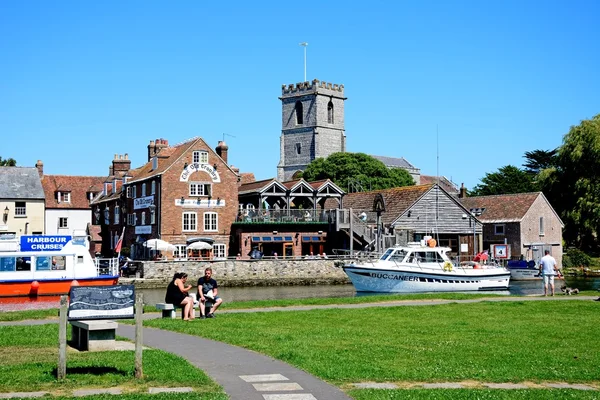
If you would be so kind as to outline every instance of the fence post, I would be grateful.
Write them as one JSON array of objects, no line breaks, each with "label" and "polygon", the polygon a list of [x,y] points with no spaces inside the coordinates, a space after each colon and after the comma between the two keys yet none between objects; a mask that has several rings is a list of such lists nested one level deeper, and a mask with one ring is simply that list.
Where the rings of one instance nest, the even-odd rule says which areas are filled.
[{"label": "fence post", "polygon": [[66,350],[67,328],[67,315],[68,311],[67,306],[67,296],[63,294],[60,298],[59,325],[59,356],[57,372],[57,376],[58,380],[63,380],[66,376]]},{"label": "fence post", "polygon": [[136,326],[135,333],[135,379],[143,379],[143,368],[142,364],[143,344],[143,294],[139,293],[137,295],[135,307],[135,322]]}]

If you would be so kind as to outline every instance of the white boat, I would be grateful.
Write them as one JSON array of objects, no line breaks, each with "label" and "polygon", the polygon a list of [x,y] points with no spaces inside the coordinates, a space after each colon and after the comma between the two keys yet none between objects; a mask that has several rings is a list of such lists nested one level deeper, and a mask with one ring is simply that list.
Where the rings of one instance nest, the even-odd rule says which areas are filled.
[{"label": "white boat", "polygon": [[344,272],[348,275],[357,291],[392,293],[430,292],[473,291],[490,290],[507,290],[511,272],[503,267],[492,265],[483,265],[473,262],[455,265],[446,254],[452,249],[445,247],[430,247],[416,243],[409,243],[409,246],[397,246],[387,249],[383,255],[377,260],[359,260],[343,265]]},{"label": "white boat", "polygon": [[116,258],[106,259],[93,259],[84,244],[76,244],[76,240],[70,240],[62,248],[58,246],[49,250],[43,249],[32,251],[0,252],[0,297],[51,295],[67,294],[71,286],[114,285],[118,283],[118,263]]},{"label": "white boat", "polygon": [[[528,261],[521,260],[523,261],[508,261],[508,268],[511,274],[511,280],[542,280],[542,276],[539,270],[536,266],[536,262],[532,260]],[[562,275],[557,275],[554,279],[563,279]]]}]

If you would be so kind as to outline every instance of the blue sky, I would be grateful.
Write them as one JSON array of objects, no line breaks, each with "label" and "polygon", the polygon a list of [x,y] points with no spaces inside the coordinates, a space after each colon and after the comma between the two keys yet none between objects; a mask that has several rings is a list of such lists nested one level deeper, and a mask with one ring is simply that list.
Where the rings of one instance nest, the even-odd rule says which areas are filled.
[{"label": "blue sky", "polygon": [[112,1],[3,1],[0,7],[0,157],[15,158],[20,166],[32,166],[41,158],[47,174],[106,176],[114,154],[128,153],[135,168],[145,162],[148,142],[161,137],[174,144],[199,135],[213,147],[224,137],[229,146],[229,163],[262,179],[276,176],[281,128],[281,85],[303,81],[303,51],[298,42],[307,41],[307,77],[345,85],[345,104],[347,151],[405,158],[427,175],[437,174],[436,149],[439,145],[439,173],[471,189],[487,173],[509,164],[521,166],[525,151],[556,148],[571,126],[600,113],[600,23],[600,1],[402,1],[392,2],[304,1],[300,2]]}]

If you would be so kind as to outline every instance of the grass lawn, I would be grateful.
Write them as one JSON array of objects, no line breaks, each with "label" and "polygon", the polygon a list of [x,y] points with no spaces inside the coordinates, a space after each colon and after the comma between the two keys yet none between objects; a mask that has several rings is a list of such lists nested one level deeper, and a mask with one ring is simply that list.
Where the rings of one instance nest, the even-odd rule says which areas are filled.
[{"label": "grass lawn", "polygon": [[[195,392],[168,398],[192,398],[206,400],[223,400],[227,399],[221,388],[206,376],[202,371],[195,368],[182,358],[157,350],[144,350],[143,359],[144,377],[141,381],[134,378],[134,370],[135,360],[133,351],[82,352],[67,351],[67,375],[65,381],[57,382],[56,371],[58,360],[58,324],[52,324],[30,326],[5,326],[0,329],[0,392],[12,392],[48,391],[55,395],[63,395],[68,397],[73,389],[120,387],[124,393],[129,393],[137,399],[151,387],[193,387]],[[152,399],[159,399],[153,395]]]},{"label": "grass lawn", "polygon": [[469,380],[484,382],[560,382],[600,383],[600,344],[597,327],[599,304],[592,301],[521,301],[383,308],[351,309],[335,309],[289,312],[222,314],[216,319],[185,324],[178,320],[159,319],[145,322],[150,326],[193,334],[245,347],[280,359],[340,386],[363,381],[386,382],[455,382]]}]

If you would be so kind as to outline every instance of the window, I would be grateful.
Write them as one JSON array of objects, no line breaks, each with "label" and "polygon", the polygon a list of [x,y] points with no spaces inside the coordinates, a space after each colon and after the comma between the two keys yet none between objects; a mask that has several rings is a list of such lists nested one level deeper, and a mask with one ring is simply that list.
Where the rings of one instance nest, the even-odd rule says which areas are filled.
[{"label": "window", "polygon": [[141,190],[141,197],[145,197],[146,195],[146,183],[142,183]]},{"label": "window", "polygon": [[151,183],[151,194],[154,195],[156,191],[156,183],[157,182],[153,181]]},{"label": "window", "polygon": [[189,195],[192,196],[210,196],[211,192],[211,184],[196,182],[190,182],[189,187]]},{"label": "window", "polygon": [[128,186],[126,188],[126,198],[131,198],[131,188],[132,187]]},{"label": "window", "polygon": [[146,225],[146,214],[147,213],[143,212],[141,214],[141,225]]},{"label": "window", "polygon": [[224,244],[219,244],[215,243],[213,246],[213,258],[216,259],[225,259],[226,257],[226,245]]},{"label": "window", "polygon": [[15,202],[15,217],[25,217],[26,215],[26,203],[24,202]]},{"label": "window", "polygon": [[494,225],[494,234],[497,235],[504,235],[505,233],[505,226],[503,225]]},{"label": "window", "polygon": [[58,191],[57,193],[56,191],[56,198],[58,203],[70,203],[71,195],[71,193],[69,192],[62,192]]},{"label": "window", "polygon": [[68,228],[68,218],[66,217],[59,217],[58,224],[58,228]]},{"label": "window", "polygon": [[114,222],[115,224],[119,224],[120,222],[120,208],[119,206],[115,206],[114,211]]},{"label": "window", "polygon": [[137,194],[136,187],[135,185],[131,187],[131,194],[132,198],[137,198]]},{"label": "window", "polygon": [[96,193],[94,192],[88,192],[87,191],[86,196],[89,202],[91,202],[94,198],[96,195]]},{"label": "window", "polygon": [[204,164],[208,163],[208,152],[204,151],[194,151],[193,154],[193,162],[195,163],[199,163]]},{"label": "window", "polygon": [[197,229],[197,216],[195,212],[185,212],[183,213],[182,230],[185,231],[196,231]]},{"label": "window", "polygon": [[155,208],[151,208],[150,211],[150,224],[155,224],[156,214]]},{"label": "window", "polygon": [[128,225],[133,226],[137,225],[136,224],[136,214],[128,214],[127,219],[127,221]]},{"label": "window", "polygon": [[186,245],[175,245],[175,249],[173,254],[175,259],[185,259],[187,258]]},{"label": "window", "polygon": [[303,123],[303,106],[301,102],[299,101],[298,100],[295,104],[296,124],[298,125],[302,125]]},{"label": "window", "polygon": [[333,124],[334,122],[334,109],[332,101],[329,101],[327,109],[328,113],[328,123]]},{"label": "window", "polygon": [[218,227],[217,217],[217,213],[211,212],[206,212],[208,213],[204,213],[204,231],[217,231]]},{"label": "window", "polygon": [[544,229],[544,218],[542,215],[539,219],[539,235],[542,236],[545,234]]},{"label": "window", "polygon": [[296,150],[296,154],[300,155],[301,153],[301,143],[297,143],[295,144]]}]

